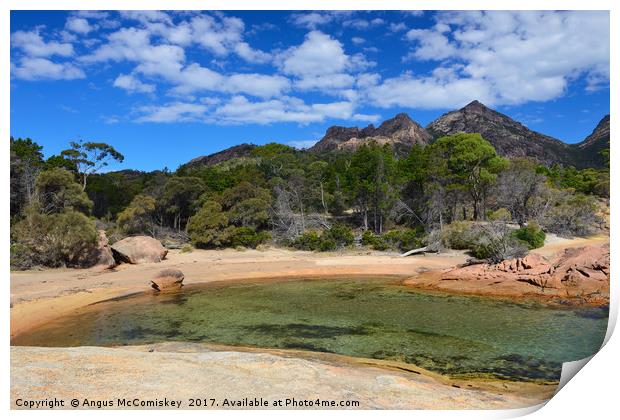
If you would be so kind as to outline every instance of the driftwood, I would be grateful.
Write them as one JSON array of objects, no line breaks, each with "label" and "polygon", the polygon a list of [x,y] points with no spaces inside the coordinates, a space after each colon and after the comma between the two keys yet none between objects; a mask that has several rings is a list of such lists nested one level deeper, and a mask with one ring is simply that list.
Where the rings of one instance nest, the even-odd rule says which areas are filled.
[{"label": "driftwood", "polygon": [[406,252],[400,255],[402,257],[404,257],[421,253],[429,252],[433,252],[433,251],[429,246],[425,246],[425,247],[414,249]]},{"label": "driftwood", "polygon": [[484,264],[488,263],[488,260],[485,259],[469,258],[466,262],[461,264],[457,265],[458,268],[462,268],[473,265]]}]

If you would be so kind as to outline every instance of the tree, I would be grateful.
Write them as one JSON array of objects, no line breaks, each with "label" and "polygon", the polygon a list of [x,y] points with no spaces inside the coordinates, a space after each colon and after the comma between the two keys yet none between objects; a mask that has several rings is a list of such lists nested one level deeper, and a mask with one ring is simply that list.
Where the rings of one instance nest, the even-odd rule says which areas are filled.
[{"label": "tree", "polygon": [[328,212],[326,201],[324,185],[327,177],[327,172],[329,165],[326,161],[315,161],[308,166],[309,177],[311,181],[319,186],[320,200],[322,208],[324,213],[327,214]]},{"label": "tree", "polygon": [[168,215],[172,215],[173,219],[172,227],[178,231],[182,230],[182,226],[192,212],[194,203],[205,190],[204,185],[201,179],[196,177],[180,177],[174,176],[167,181],[163,189],[161,200],[161,204]]},{"label": "tree", "polygon": [[153,237],[155,233],[154,230],[155,225],[154,220],[154,215],[156,207],[156,202],[154,198],[147,195],[140,194],[135,196],[129,206],[118,215],[117,221],[119,228],[128,233],[143,233],[147,232]]},{"label": "tree", "polygon": [[351,157],[351,162],[347,174],[348,187],[352,200],[362,217],[364,230],[369,229],[369,215],[372,215],[372,225],[375,233],[382,233],[387,213],[395,201],[395,191],[394,187],[395,164],[392,150],[387,146],[379,146],[375,141],[368,145],[364,144],[355,151]]},{"label": "tree", "polygon": [[70,142],[70,148],[62,151],[60,157],[66,159],[74,164],[81,181],[83,190],[86,190],[87,180],[89,176],[108,166],[109,162],[114,160],[120,162],[124,161],[124,156],[108,144],[101,142],[85,142],[82,140],[76,142],[74,141]]},{"label": "tree", "polygon": [[35,193],[32,201],[24,210],[24,218],[12,227],[11,236],[11,264],[20,269],[38,265],[51,266],[79,266],[97,245],[98,234],[94,222],[84,214],[90,211],[92,203],[79,184],[75,182],[74,175],[65,169],[56,168],[40,172],[35,181]]},{"label": "tree", "polygon": [[23,139],[10,137],[10,173],[11,195],[11,215],[13,216],[18,214],[27,206],[31,203],[34,193],[34,185],[36,177],[43,168],[43,160],[42,147],[29,138]]},{"label": "tree", "polygon": [[261,187],[257,187],[245,181],[223,192],[220,201],[227,214],[230,223],[240,227],[246,227],[255,231],[261,229],[266,228],[269,220],[269,211],[271,203],[271,195],[269,191]]},{"label": "tree", "polygon": [[509,164],[507,168],[499,175],[495,188],[495,192],[499,205],[509,210],[513,219],[522,227],[530,220],[537,217],[535,203],[537,198],[545,187],[546,177],[537,171],[538,166],[537,162],[532,159],[526,158],[514,158]]},{"label": "tree", "polygon": [[[493,146],[487,141],[482,138],[480,134],[472,134],[462,133],[456,135],[441,137],[427,149],[431,154],[435,170],[439,169],[447,175],[454,187],[461,189],[467,192],[472,201],[473,219],[478,220],[486,215],[486,200],[489,188],[496,179],[498,174],[507,166],[507,160],[498,156]],[[438,158],[445,162],[436,162]]]},{"label": "tree", "polygon": [[86,194],[76,182],[72,173],[64,169],[57,168],[43,171],[38,175],[35,184],[36,204],[39,212],[46,214],[61,213],[69,210],[73,210],[85,213],[89,213],[92,207],[92,203]]},{"label": "tree", "polygon": [[225,230],[228,225],[228,218],[222,210],[221,205],[214,201],[206,201],[197,213],[189,218],[187,226],[187,230],[193,244],[198,248],[215,248],[227,245],[227,239],[225,234]]}]

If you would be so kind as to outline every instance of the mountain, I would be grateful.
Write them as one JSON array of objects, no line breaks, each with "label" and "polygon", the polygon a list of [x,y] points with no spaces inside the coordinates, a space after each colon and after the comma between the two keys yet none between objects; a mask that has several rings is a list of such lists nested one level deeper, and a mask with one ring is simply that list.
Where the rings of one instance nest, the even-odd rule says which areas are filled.
[{"label": "mountain", "polygon": [[[601,150],[609,147],[610,116],[605,116],[590,135],[579,144],[567,144],[557,139],[531,130],[522,124],[503,114],[489,108],[478,101],[474,101],[460,109],[446,113],[424,128],[414,121],[405,113],[397,114],[394,118],[386,120],[377,129],[371,124],[364,128],[336,126],[328,128],[324,137],[308,150],[312,152],[353,151],[361,145],[373,140],[380,144],[391,144],[398,155],[405,155],[414,144],[427,145],[442,136],[460,133],[479,133],[494,146],[499,155],[507,157],[532,157],[547,165],[558,163],[566,166],[572,165],[578,168],[593,167],[603,167],[606,159],[599,154]],[[252,144],[241,144],[210,155],[198,157],[181,166],[187,168],[205,165],[212,166],[231,159],[248,157],[256,146]]]},{"label": "mountain", "polygon": [[600,154],[601,150],[610,148],[610,116],[606,115],[598,124],[591,134],[585,138],[582,142],[575,145],[578,150],[582,161],[580,166],[591,167],[600,167],[605,165],[605,157]]},{"label": "mountain", "polygon": [[209,155],[196,157],[183,165],[181,167],[187,169],[200,166],[211,166],[236,158],[241,158],[250,156],[251,152],[258,146],[251,144],[243,143]]},{"label": "mountain", "polygon": [[559,163],[564,164],[575,164],[575,151],[573,147],[555,138],[538,133],[529,129],[525,126],[505,115],[491,109],[477,101],[473,101],[461,109],[446,113],[428,125],[426,129],[434,138],[461,133],[479,133],[492,144],[500,155],[507,157],[518,157],[527,156],[535,158],[545,164]]},{"label": "mountain", "polygon": [[380,144],[391,144],[397,153],[403,153],[407,151],[415,144],[427,145],[433,139],[426,130],[404,113],[400,113],[393,118],[385,121],[377,129],[371,124],[365,128],[333,126],[328,129],[324,137],[308,150],[316,152],[324,152],[338,150],[351,151],[363,144],[373,140]]}]

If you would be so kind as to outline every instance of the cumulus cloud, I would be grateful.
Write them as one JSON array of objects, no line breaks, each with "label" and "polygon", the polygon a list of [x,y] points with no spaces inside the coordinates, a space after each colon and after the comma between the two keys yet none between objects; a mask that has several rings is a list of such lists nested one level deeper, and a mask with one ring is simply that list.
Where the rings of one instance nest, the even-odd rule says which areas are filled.
[{"label": "cumulus cloud", "polygon": [[316,122],[321,122],[327,119],[335,119],[369,121],[376,121],[377,115],[354,114],[355,104],[345,101],[326,103],[307,104],[299,98],[285,96],[280,98],[258,101],[253,101],[242,95],[235,95],[224,102],[216,101],[207,101],[207,103],[173,102],[158,106],[142,106],[135,110],[139,115],[136,121],[143,122],[168,123],[175,122],[200,122],[229,125],[246,124],[254,124],[265,125],[279,122],[305,124]]},{"label": "cumulus cloud", "polygon": [[125,75],[121,74],[113,81],[113,86],[123,89],[131,93],[137,92],[144,93],[153,93],[155,90],[155,85],[149,84],[143,82],[131,75]]},{"label": "cumulus cloud", "polygon": [[66,22],[65,27],[70,31],[81,34],[86,34],[94,29],[89,23],[87,19],[79,17],[69,17]]},{"label": "cumulus cloud", "polygon": [[244,42],[239,42],[234,46],[235,53],[246,61],[252,63],[265,63],[271,60],[271,55],[263,51],[258,50],[251,47],[248,43]]},{"label": "cumulus cloud", "polygon": [[11,64],[12,75],[17,78],[27,80],[68,80],[85,78],[85,74],[82,70],[70,63],[56,63],[44,58],[27,57],[20,60],[19,65]]},{"label": "cumulus cloud", "polygon": [[315,11],[311,12],[306,12],[296,13],[291,16],[291,20],[294,25],[306,28],[312,30],[316,29],[321,26],[343,19],[351,15],[353,12],[343,11]]},{"label": "cumulus cloud", "polygon": [[305,90],[317,89],[334,94],[339,94],[332,89],[343,89],[352,86],[356,78],[349,72],[368,68],[375,64],[366,60],[362,54],[356,54],[352,56],[347,55],[341,42],[331,36],[319,31],[311,31],[306,36],[303,43],[284,51],[278,58],[281,71],[296,78],[295,85],[298,89]]},{"label": "cumulus cloud", "polygon": [[328,118],[348,120],[357,119],[366,120],[367,116],[354,114],[355,104],[345,101],[326,103],[307,104],[299,98],[285,97],[264,101],[251,101],[243,96],[234,96],[226,103],[217,108],[212,114],[219,123],[238,124],[245,124],[250,123],[263,125],[278,122],[291,122],[301,124],[306,124],[323,121]]},{"label": "cumulus cloud", "polygon": [[[226,124],[287,122],[305,124],[331,119],[375,121],[380,117],[360,113],[362,105],[389,108],[445,109],[461,106],[475,98],[490,105],[513,104],[554,99],[564,95],[575,79],[584,80],[588,91],[599,89],[609,84],[609,14],[605,12],[503,12],[441,12],[434,14],[432,27],[413,28],[414,18],[398,14],[404,20],[381,18],[358,12],[321,11],[292,13],[289,18],[290,24],[309,29],[302,41],[262,50],[251,42],[255,27],[247,31],[243,20],[223,13],[137,11],[117,12],[80,11],[69,14],[64,26],[45,35],[45,27],[14,32],[11,37],[13,77],[26,80],[84,78],[85,72],[108,63],[124,63],[111,78],[113,86],[131,93],[152,93],[159,91],[170,99],[137,109],[139,120],[145,122],[197,121]],[[341,31],[327,32],[325,25],[345,27],[346,35],[357,51],[378,52],[377,45],[369,46],[359,31],[380,25],[397,35],[390,39],[403,41],[402,71],[379,67],[364,54],[347,52]],[[415,16],[422,12],[403,12]]]},{"label": "cumulus cloud", "polygon": [[13,48],[16,48],[21,50],[28,55],[34,57],[47,57],[55,55],[66,57],[74,55],[73,45],[70,43],[62,43],[54,41],[45,42],[38,31],[15,31],[11,37],[11,44]]},{"label": "cumulus cloud", "polygon": [[447,12],[438,14],[435,25],[429,29],[411,29],[405,36],[415,47],[403,58],[407,62],[413,60],[439,62],[431,75],[414,76],[407,74],[385,80],[370,89],[369,95],[380,106],[402,106],[426,108],[445,108],[462,105],[473,99],[479,99],[491,105],[508,104],[519,104],[529,101],[546,101],[563,96],[570,82],[581,76],[585,76],[589,89],[609,81],[609,12],[536,12],[530,11],[518,12],[491,11],[487,12]]},{"label": "cumulus cloud", "polygon": [[205,114],[208,109],[207,105],[179,102],[175,102],[157,106],[156,105],[140,107],[137,111],[143,114],[136,120],[140,122],[171,123],[176,122],[195,122],[204,119]]}]

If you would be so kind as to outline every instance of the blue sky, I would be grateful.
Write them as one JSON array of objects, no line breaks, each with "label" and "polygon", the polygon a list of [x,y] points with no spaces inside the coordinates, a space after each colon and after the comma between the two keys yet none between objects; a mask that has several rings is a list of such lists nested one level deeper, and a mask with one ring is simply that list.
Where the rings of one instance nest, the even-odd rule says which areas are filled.
[{"label": "blue sky", "polygon": [[173,169],[196,156],[212,153],[243,142],[262,144],[273,141],[301,147],[320,139],[329,125],[376,125],[400,112],[406,112],[422,125],[475,99],[516,119],[535,130],[572,143],[583,139],[609,110],[609,16],[607,12],[407,12],[389,11],[325,12],[319,11],[297,12],[252,11],[244,12],[106,12],[12,11],[11,22],[11,134],[16,137],[30,137],[42,145],[47,156],[60,152],[71,139],[106,141],[123,153],[126,161],[109,169],[133,168],[142,170]]}]

